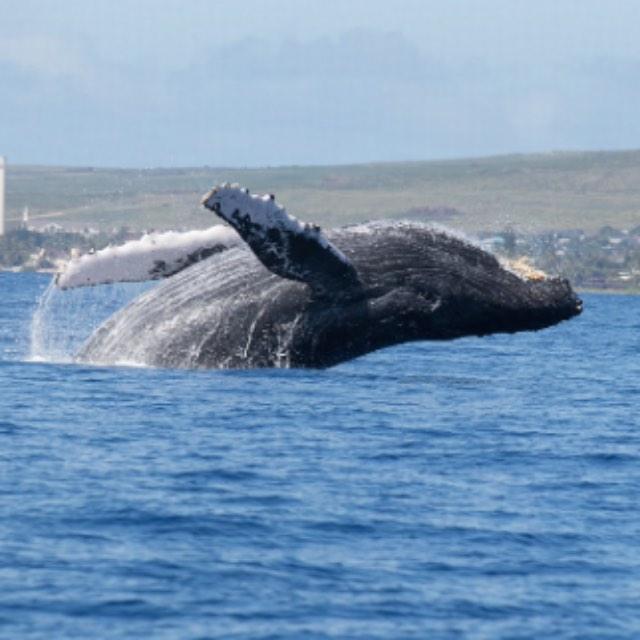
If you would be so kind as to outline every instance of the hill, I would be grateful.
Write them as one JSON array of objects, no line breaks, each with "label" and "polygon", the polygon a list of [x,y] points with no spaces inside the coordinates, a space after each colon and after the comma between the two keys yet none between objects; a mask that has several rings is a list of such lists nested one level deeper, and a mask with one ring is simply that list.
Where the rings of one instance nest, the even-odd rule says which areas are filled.
[{"label": "hill", "polygon": [[314,167],[240,168],[112,169],[21,166],[7,166],[7,196],[8,218],[18,221],[25,206],[29,207],[31,222],[38,227],[52,221],[68,229],[129,227],[133,229],[202,227],[212,225],[211,215],[199,206],[200,196],[212,185],[227,180],[240,183],[255,192],[273,192],[296,216],[328,226],[379,218],[407,218],[439,222],[467,232],[498,230],[510,226],[520,233],[579,228],[591,233],[605,225],[627,229],[640,225],[640,151],[615,152],[568,152],[531,155],[516,155],[459,160]]}]

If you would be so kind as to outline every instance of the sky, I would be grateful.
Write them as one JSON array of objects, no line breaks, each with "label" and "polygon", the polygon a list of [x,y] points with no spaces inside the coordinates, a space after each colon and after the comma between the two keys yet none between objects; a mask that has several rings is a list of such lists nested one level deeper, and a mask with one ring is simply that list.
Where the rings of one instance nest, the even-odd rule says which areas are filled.
[{"label": "sky", "polygon": [[19,164],[78,165],[136,167],[177,166],[275,166],[434,159],[564,150],[640,148],[640,3],[636,0],[393,0],[0,0],[0,154]]}]

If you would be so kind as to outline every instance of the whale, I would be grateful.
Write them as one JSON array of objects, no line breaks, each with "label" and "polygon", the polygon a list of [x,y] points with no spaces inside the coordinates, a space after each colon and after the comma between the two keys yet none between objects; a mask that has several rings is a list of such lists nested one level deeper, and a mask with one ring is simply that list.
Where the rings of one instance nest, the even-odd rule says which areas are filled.
[{"label": "whale", "polygon": [[236,185],[223,184],[209,191],[201,202],[225,223],[185,239],[177,237],[149,239],[75,259],[55,280],[61,289],[125,280],[158,279],[162,281],[118,311],[95,330],[76,356],[79,361],[106,365],[127,362],[156,367],[231,369],[273,367],[327,368],[383,348],[412,341],[442,340],[543,329],[581,314],[582,303],[566,279],[515,268],[458,234],[419,223],[379,221],[326,230],[294,218],[270,193],[260,197]]}]

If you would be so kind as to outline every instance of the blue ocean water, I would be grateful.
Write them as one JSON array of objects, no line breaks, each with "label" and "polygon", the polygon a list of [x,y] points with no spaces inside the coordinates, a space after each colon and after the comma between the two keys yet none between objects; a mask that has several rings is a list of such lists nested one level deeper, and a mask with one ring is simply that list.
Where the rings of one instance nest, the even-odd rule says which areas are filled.
[{"label": "blue ocean water", "polygon": [[[540,333],[407,345],[383,351],[326,371],[185,371],[81,366],[67,363],[29,362],[31,318],[49,279],[38,275],[0,273],[0,638],[359,638],[640,638],[640,424],[636,410],[640,389],[640,297],[587,295],[582,317]],[[57,298],[58,309],[45,318],[47,332],[80,335],[89,315],[95,319],[133,293],[129,288],[106,296],[93,289],[71,304]]]}]

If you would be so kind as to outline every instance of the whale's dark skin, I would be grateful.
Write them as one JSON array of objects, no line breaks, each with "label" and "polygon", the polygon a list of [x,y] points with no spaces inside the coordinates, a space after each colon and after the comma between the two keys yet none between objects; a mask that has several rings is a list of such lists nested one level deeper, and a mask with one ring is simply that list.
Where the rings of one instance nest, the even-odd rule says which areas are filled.
[{"label": "whale's dark skin", "polygon": [[215,255],[176,275],[139,297],[100,327],[82,350],[80,360],[111,364],[124,360],[153,366],[207,368],[292,367],[328,367],[391,345],[416,340],[447,340],[465,336],[541,329],[578,315],[583,307],[566,280],[554,278],[527,281],[504,268],[492,254],[455,237],[415,224],[378,223],[326,232],[326,237],[350,262],[342,287],[339,274],[333,274],[332,288],[315,288],[305,282],[290,280],[270,272],[248,247],[236,247]]}]

